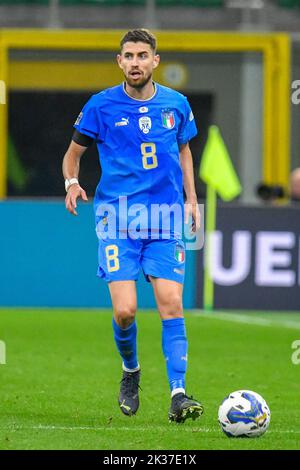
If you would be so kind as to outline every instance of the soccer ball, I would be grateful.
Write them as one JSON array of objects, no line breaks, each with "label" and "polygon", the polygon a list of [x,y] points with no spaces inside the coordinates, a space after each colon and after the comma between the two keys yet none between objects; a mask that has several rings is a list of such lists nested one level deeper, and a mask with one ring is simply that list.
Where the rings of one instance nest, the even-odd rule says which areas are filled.
[{"label": "soccer ball", "polygon": [[262,435],[267,429],[270,423],[270,410],[265,400],[258,394],[252,391],[246,390],[240,390],[232,393],[224,399],[219,408],[218,414],[218,418],[222,431],[229,437],[257,437]]}]

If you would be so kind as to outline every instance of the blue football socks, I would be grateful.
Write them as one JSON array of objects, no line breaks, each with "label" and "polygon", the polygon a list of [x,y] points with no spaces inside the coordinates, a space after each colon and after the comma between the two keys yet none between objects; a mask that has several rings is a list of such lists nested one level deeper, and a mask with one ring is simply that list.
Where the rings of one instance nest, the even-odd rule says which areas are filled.
[{"label": "blue football socks", "polygon": [[162,345],[163,351],[166,361],[168,378],[172,396],[180,392],[185,393],[185,378],[187,366],[187,341],[184,318],[175,318],[173,319],[162,320]]},{"label": "blue football socks", "polygon": [[137,348],[136,344],[137,332],[137,328],[135,320],[131,324],[127,329],[121,329],[113,317],[113,322],[114,338],[119,352],[123,360],[123,369],[129,372],[135,371],[139,369],[139,366],[137,358]]}]

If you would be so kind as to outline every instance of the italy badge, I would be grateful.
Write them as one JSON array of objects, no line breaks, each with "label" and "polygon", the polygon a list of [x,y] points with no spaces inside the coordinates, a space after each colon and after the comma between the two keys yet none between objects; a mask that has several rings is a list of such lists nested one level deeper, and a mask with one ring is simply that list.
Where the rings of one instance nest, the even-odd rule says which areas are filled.
[{"label": "italy badge", "polygon": [[184,247],[178,244],[176,244],[175,251],[175,258],[179,263],[183,263],[185,259],[185,251]]},{"label": "italy badge", "polygon": [[168,110],[162,110],[162,119],[163,127],[170,129],[174,128],[175,124],[175,120],[174,111]]}]

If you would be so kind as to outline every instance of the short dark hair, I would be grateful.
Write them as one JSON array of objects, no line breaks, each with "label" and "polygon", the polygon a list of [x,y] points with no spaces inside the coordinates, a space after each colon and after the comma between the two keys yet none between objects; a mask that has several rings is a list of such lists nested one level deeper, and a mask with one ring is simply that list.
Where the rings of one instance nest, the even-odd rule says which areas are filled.
[{"label": "short dark hair", "polygon": [[149,30],[141,28],[140,29],[136,29],[128,31],[123,37],[120,42],[120,45],[121,49],[126,42],[142,42],[150,45],[150,46],[154,53],[156,50],[156,38]]}]

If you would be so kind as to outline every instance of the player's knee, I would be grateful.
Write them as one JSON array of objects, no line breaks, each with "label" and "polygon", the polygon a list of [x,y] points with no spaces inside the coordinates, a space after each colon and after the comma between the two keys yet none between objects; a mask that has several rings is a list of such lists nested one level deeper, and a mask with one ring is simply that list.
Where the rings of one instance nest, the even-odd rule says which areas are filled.
[{"label": "player's knee", "polygon": [[136,312],[136,306],[132,304],[125,304],[119,306],[115,308],[114,315],[116,323],[120,326],[120,328],[124,329],[130,326],[130,324],[134,321]]},{"label": "player's knee", "polygon": [[164,301],[159,303],[158,308],[161,315],[165,318],[165,317],[170,318],[179,318],[183,316],[183,312],[182,297],[180,296],[176,296],[176,295],[171,298],[167,299]]}]

